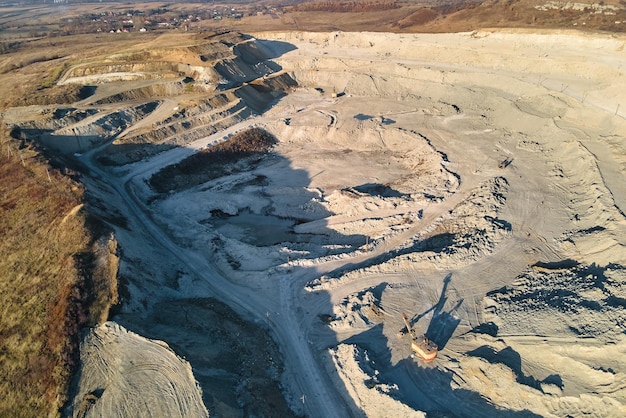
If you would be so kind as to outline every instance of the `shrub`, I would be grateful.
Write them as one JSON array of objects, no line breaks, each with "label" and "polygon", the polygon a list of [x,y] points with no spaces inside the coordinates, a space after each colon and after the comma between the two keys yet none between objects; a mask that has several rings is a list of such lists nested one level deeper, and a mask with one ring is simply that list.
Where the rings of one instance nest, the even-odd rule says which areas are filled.
[{"label": "shrub", "polygon": [[166,167],[151,177],[150,184],[155,191],[163,193],[183,187],[189,187],[200,184],[225,175],[240,171],[243,167],[236,167],[235,163],[246,161],[252,162],[253,158],[269,152],[277,140],[272,134],[261,128],[252,128],[236,134],[227,140],[194,154],[180,162]]}]

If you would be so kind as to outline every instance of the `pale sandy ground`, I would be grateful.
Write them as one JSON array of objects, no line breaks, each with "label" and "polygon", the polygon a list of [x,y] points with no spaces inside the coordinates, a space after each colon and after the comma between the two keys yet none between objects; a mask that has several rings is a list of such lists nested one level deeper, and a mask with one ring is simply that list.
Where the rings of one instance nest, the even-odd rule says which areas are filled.
[{"label": "pale sandy ground", "polygon": [[[82,355],[84,369],[89,370],[81,380],[78,391],[85,394],[74,399],[74,416],[128,417],[133,416],[147,416],[146,412],[151,410],[153,404],[162,405],[161,416],[210,416],[202,401],[201,390],[195,382],[191,367],[186,361],[182,360],[163,342],[150,340],[126,330],[118,324],[109,321],[91,331],[83,343],[86,348]],[[116,385],[102,385],[103,382],[120,382]]]},{"label": "pale sandy ground", "polygon": [[[301,85],[265,114],[234,127],[240,129],[253,124],[269,129],[279,140],[275,155],[249,170],[155,200],[150,206],[154,218],[183,249],[179,259],[205,280],[182,277],[177,292],[187,297],[213,293],[266,321],[287,360],[283,382],[294,409],[309,416],[423,416],[423,412],[462,416],[624,416],[626,412],[626,269],[626,97],[624,36],[602,34],[485,32],[434,35],[271,33],[255,34],[267,48],[282,49],[276,40],[297,46],[275,60]],[[399,335],[404,311],[419,332],[426,332],[441,348],[437,361],[426,365],[411,356],[408,337]],[[164,164],[174,162],[183,154],[174,150],[123,170],[136,195],[151,197],[143,179]],[[217,138],[211,137],[189,144],[188,149],[203,147]],[[218,211],[232,215],[227,221],[216,219]],[[319,315],[335,319],[327,325]]]}]

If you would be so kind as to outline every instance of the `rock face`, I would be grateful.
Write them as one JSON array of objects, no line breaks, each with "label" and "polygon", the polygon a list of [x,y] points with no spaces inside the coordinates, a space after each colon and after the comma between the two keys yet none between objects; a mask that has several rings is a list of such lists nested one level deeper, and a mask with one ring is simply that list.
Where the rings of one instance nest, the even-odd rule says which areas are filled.
[{"label": "rock face", "polygon": [[148,417],[152,416],[173,417],[209,417],[208,412],[202,401],[202,393],[194,377],[190,364],[175,354],[166,343],[147,339],[127,330],[114,322],[108,322],[91,330],[81,345],[81,372],[78,377],[76,397],[66,412],[71,417]]}]

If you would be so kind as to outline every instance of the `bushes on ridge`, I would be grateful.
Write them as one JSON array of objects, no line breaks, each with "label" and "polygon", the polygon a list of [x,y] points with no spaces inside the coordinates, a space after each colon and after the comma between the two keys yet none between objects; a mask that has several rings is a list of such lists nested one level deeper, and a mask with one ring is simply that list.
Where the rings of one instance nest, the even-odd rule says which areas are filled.
[{"label": "bushes on ridge", "polygon": [[181,188],[190,187],[230,174],[242,171],[245,167],[235,163],[252,163],[254,158],[269,152],[277,140],[272,134],[262,128],[252,128],[233,135],[227,140],[205,149],[177,163],[166,167],[151,177],[150,184],[155,191],[162,193]]}]

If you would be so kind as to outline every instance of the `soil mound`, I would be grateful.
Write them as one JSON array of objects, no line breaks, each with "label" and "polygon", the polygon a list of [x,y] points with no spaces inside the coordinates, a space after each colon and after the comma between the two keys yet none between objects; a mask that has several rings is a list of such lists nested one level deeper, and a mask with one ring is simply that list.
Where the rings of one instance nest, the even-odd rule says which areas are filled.
[{"label": "soil mound", "polygon": [[208,417],[209,415],[202,401],[201,391],[193,376],[191,365],[179,357],[163,342],[150,340],[128,331],[114,322],[108,322],[90,331],[81,345],[81,372],[77,383],[77,394],[67,413],[72,416],[81,417],[100,416],[121,417],[130,416]]}]

